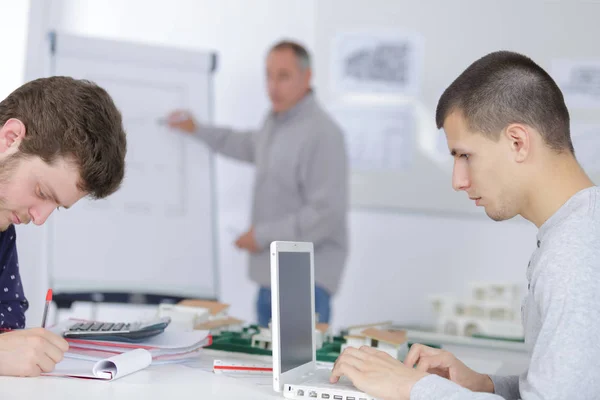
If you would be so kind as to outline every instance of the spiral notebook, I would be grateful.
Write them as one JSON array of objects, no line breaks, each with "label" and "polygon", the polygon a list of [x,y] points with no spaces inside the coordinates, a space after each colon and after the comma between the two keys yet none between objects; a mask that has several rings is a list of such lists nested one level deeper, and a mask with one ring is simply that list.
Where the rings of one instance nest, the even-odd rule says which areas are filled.
[{"label": "spiral notebook", "polygon": [[56,365],[54,371],[42,374],[46,376],[70,377],[111,381],[144,369],[152,363],[152,355],[148,350],[142,349],[135,349],[117,355],[94,362],[94,361],[66,357]]}]

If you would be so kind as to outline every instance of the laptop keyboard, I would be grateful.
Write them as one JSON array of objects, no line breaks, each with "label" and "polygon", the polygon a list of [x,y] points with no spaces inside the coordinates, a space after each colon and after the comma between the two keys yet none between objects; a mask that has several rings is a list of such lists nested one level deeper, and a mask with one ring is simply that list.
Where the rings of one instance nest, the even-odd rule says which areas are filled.
[{"label": "laptop keyboard", "polygon": [[309,375],[301,381],[303,385],[309,385],[321,387],[342,390],[348,390],[359,391],[351,382],[348,378],[342,377],[337,383],[333,384],[329,381],[331,374],[331,369],[317,369],[313,374]]}]

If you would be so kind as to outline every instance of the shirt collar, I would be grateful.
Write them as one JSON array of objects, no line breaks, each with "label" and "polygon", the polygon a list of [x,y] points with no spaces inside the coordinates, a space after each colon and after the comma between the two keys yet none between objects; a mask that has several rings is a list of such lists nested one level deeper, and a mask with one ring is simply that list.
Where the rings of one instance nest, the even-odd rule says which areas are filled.
[{"label": "shirt collar", "polygon": [[281,122],[288,120],[294,116],[297,115],[314,103],[314,94],[313,89],[309,89],[309,90],[301,100],[291,108],[289,110],[279,113],[271,112],[276,121]]}]

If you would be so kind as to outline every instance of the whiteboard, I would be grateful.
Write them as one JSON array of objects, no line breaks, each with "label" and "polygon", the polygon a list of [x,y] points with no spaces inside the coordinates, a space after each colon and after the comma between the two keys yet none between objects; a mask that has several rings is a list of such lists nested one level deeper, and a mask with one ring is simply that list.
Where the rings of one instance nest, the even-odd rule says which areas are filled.
[{"label": "whiteboard", "polygon": [[117,292],[211,298],[218,298],[218,281],[216,251],[213,155],[193,138],[169,130],[157,121],[178,107],[189,109],[201,120],[211,120],[212,77],[216,59],[214,54],[59,34],[50,35],[51,75],[63,75],[92,80],[107,90],[122,113],[127,137],[126,175],[121,189],[106,199],[93,201],[84,199],[67,211],[53,213],[49,234],[49,276],[52,287],[58,292]]},{"label": "whiteboard", "polygon": [[[389,209],[393,211],[484,216],[483,209],[475,207],[463,192],[454,192],[451,186],[452,161],[448,154],[444,134],[435,127],[435,110],[440,96],[455,78],[477,59],[492,51],[511,50],[527,54],[554,77],[564,93],[571,117],[575,149],[584,167],[596,184],[600,183],[600,93],[600,48],[597,44],[600,27],[596,21],[600,7],[596,2],[580,2],[533,0],[528,1],[510,0],[499,2],[464,0],[450,2],[401,0],[395,1],[376,0],[368,2],[333,0],[320,3],[316,13],[315,54],[316,86],[322,101],[332,109],[346,108],[344,114],[353,116],[342,121],[341,125],[357,126],[354,120],[360,119],[367,128],[365,135],[378,134],[379,120],[395,110],[398,114],[409,104],[414,110],[413,128],[401,131],[406,135],[404,157],[410,162],[399,168],[352,169],[350,187],[351,204],[356,209]],[[386,38],[406,38],[417,44],[416,59],[407,72],[418,66],[417,87],[409,85],[398,90],[391,85],[378,85],[374,79],[371,85],[343,85],[349,76],[340,76],[340,61],[347,52],[347,67],[361,67]],[[386,71],[379,64],[383,56],[381,52],[372,60],[373,70],[383,75]],[[588,91],[576,90],[581,82],[587,83]],[[392,144],[379,147],[388,150],[396,145]],[[355,71],[354,78],[362,76]]]}]

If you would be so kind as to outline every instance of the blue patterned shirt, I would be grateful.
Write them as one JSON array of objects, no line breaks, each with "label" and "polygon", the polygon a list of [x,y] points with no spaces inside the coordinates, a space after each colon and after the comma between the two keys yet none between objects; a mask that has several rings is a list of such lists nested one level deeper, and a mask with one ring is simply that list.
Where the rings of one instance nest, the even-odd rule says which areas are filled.
[{"label": "blue patterned shirt", "polygon": [[11,329],[21,329],[25,327],[25,312],[28,307],[28,303],[25,297],[19,273],[19,268],[16,244],[16,234],[14,225],[10,225],[6,231],[0,233],[0,331]]}]

